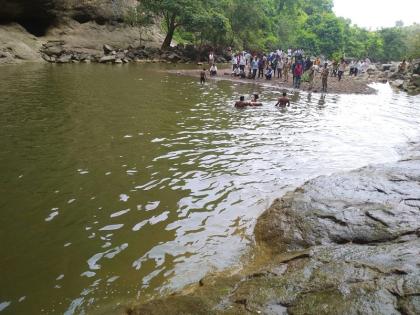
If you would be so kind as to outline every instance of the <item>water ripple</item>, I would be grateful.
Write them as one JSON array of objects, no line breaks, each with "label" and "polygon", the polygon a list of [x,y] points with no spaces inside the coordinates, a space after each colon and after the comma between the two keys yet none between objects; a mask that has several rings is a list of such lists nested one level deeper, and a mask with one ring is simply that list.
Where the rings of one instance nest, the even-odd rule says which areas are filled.
[{"label": "water ripple", "polygon": [[[256,217],[269,206],[273,199],[316,176],[398,159],[406,142],[419,137],[420,98],[393,92],[388,85],[377,84],[378,95],[331,95],[292,93],[292,105],[284,110],[275,109],[274,104],[281,91],[271,87],[212,82],[203,87],[190,78],[169,76],[150,66],[116,68],[96,66],[58,67],[34,65],[22,67],[2,67],[0,93],[0,170],[2,219],[0,228],[2,239],[0,265],[2,272],[3,295],[0,308],[15,313],[55,313],[78,314],[94,312],[103,305],[115,305],[122,300],[132,302],[155,293],[173,289],[200,279],[206,272],[223,268],[237,262],[250,244]],[[238,110],[231,105],[241,95],[249,95],[259,93],[264,107]]]}]

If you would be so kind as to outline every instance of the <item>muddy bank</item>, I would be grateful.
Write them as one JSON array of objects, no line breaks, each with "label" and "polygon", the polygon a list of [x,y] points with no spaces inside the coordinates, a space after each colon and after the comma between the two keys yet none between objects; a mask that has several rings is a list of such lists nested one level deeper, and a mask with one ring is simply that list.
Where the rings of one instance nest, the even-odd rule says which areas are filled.
[{"label": "muddy bank", "polygon": [[[367,85],[378,81],[376,76],[369,76],[368,74],[364,74],[357,77],[350,77],[346,75],[343,77],[342,81],[339,82],[337,77],[330,77],[328,81],[328,93],[353,94],[374,94],[375,90]],[[267,86],[272,86],[278,88],[293,89],[293,81],[291,73],[286,83],[283,79],[275,78],[271,80],[266,80],[265,78],[247,79],[242,79],[238,77],[231,76],[229,69],[219,69],[219,75],[211,77],[208,76],[208,80],[225,80],[235,82],[253,84],[259,84]],[[199,70],[175,70],[170,72],[180,75],[193,76],[199,78]],[[314,80],[314,86],[311,92],[320,93],[322,90],[322,84],[320,74],[317,73]],[[300,89],[304,91],[309,91],[309,84],[306,82],[302,82]]]},{"label": "muddy bank", "polygon": [[420,314],[420,145],[416,144],[408,157],[393,163],[365,167],[354,171],[319,177],[307,182],[303,186],[275,201],[272,205],[258,220],[255,230],[257,244],[254,253],[254,259],[240,271],[209,276],[180,293],[114,311],[123,314],[315,314]]}]

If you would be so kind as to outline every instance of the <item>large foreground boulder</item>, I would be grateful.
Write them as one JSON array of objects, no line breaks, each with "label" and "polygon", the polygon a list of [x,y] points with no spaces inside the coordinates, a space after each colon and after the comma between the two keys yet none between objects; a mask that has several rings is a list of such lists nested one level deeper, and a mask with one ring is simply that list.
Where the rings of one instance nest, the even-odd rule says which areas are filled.
[{"label": "large foreground boulder", "polygon": [[257,260],[252,262],[239,272],[205,277],[196,285],[181,293],[120,309],[121,313],[158,315],[165,314],[200,314],[335,315],[398,315],[402,314],[413,315],[420,314],[420,150],[418,146],[410,157],[395,163],[366,167],[355,171],[320,177],[308,182],[301,187],[279,199],[259,219],[255,229],[258,246],[255,253]]},{"label": "large foreground boulder", "polygon": [[281,251],[306,248],[312,246],[333,243],[337,244],[350,243],[367,244],[392,241],[406,235],[420,233],[420,155],[418,156],[391,164],[370,166],[351,172],[320,177],[310,181],[300,188],[275,201],[271,208],[259,218],[255,231],[257,240],[266,244],[271,248]]}]

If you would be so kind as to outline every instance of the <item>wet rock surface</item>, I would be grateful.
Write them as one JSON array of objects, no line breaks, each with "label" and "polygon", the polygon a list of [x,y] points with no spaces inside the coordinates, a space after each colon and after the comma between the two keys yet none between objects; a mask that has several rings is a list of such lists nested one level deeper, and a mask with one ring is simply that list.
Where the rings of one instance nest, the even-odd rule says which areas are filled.
[{"label": "wet rock surface", "polygon": [[317,178],[308,182],[304,186],[276,201],[268,211],[260,217],[255,231],[257,239],[266,243],[272,248],[280,251],[304,248],[309,246],[333,243],[349,243],[368,244],[374,242],[380,242],[391,241],[405,235],[418,233],[420,229],[420,159],[412,158],[389,165],[369,166],[352,172]]},{"label": "wet rock surface", "polygon": [[[184,292],[120,310],[121,313],[138,314],[261,314],[420,314],[420,147],[416,146],[409,158],[394,163],[372,166],[350,172],[320,177],[308,182],[301,187],[279,199],[259,218],[255,231],[257,242],[255,257],[266,257],[251,263],[240,271],[229,274],[208,276]],[[262,255],[265,249],[271,253]]]}]

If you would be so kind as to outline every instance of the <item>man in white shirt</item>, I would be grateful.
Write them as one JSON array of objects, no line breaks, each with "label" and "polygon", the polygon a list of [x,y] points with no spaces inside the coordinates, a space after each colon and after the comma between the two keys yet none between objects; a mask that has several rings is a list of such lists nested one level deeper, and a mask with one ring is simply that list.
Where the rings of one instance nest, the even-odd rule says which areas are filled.
[{"label": "man in white shirt", "polygon": [[217,67],[214,63],[209,70],[210,72],[210,76],[216,76],[217,74]]},{"label": "man in white shirt", "polygon": [[232,67],[232,71],[236,71],[234,70],[238,67],[237,60],[237,55],[233,54],[231,61]]},{"label": "man in white shirt", "polygon": [[239,57],[239,67],[241,71],[244,71],[245,70],[246,60],[244,54],[240,54]]}]

